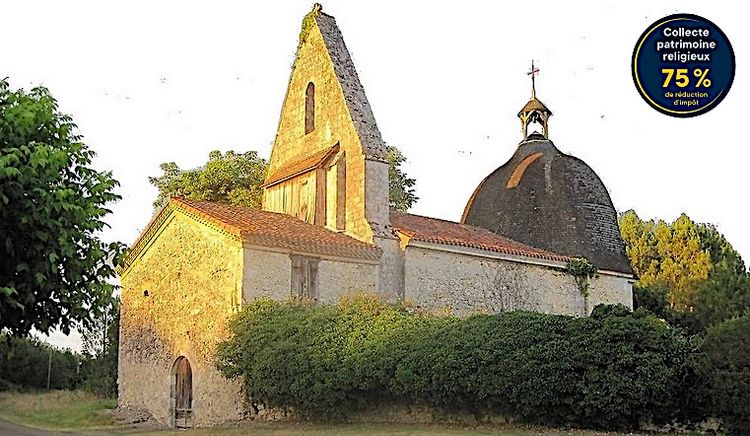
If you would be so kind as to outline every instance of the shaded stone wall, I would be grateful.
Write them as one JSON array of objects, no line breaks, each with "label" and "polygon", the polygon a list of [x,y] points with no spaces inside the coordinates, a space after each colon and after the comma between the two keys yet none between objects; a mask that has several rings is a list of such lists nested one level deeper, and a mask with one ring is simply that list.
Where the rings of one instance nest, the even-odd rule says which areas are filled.
[{"label": "shaded stone wall", "polygon": [[119,406],[147,410],[162,424],[170,424],[172,417],[173,362],[180,356],[186,356],[191,365],[193,386],[193,417],[195,425],[207,425],[237,418],[241,412],[240,384],[223,378],[214,367],[215,345],[227,335],[226,320],[237,309],[241,303],[242,245],[223,233],[203,225],[176,210],[163,226],[160,234],[143,254],[122,276],[122,304],[119,359]]},{"label": "shaded stone wall", "polygon": [[595,279],[590,281],[588,304],[589,302],[589,311],[598,304],[622,304],[632,309],[633,305],[632,280],[621,276],[610,275],[600,272]]},{"label": "shaded stone wall", "polygon": [[254,299],[265,297],[281,301],[291,297],[291,260],[289,254],[246,248],[244,252],[245,259],[244,264],[243,296],[246,303]]},{"label": "shaded stone wall", "polygon": [[[632,286],[627,278],[601,274],[590,280],[589,297],[585,302],[572,276],[549,267],[471,255],[408,246],[402,252],[395,241],[383,240],[384,254],[379,265],[328,260],[321,260],[319,271],[319,298],[322,303],[336,303],[342,294],[381,291],[381,296],[392,301],[403,298],[422,309],[448,309],[460,315],[476,312],[492,313],[513,310],[524,310],[573,315],[587,314],[598,303],[612,304],[620,303],[632,308]],[[245,300],[261,297],[283,300],[291,297],[291,262],[289,254],[246,249],[244,289]],[[388,294],[383,295],[382,288],[394,289]]]},{"label": "shaded stone wall", "polygon": [[370,226],[373,230],[375,236],[395,238],[390,222],[389,193],[389,164],[383,162],[365,161],[365,196],[364,200],[366,207],[366,217]]},{"label": "shaded stone wall", "polygon": [[363,292],[368,293],[374,293],[377,291],[378,279],[378,264],[373,264],[359,263],[328,260],[321,260],[319,267],[319,284],[320,296],[319,300],[323,303],[330,304],[338,303],[340,299],[343,295]]},{"label": "shaded stone wall", "polygon": [[[291,297],[291,260],[289,254],[246,248],[245,253],[245,269],[243,289],[243,295],[246,301],[264,297],[282,301]],[[373,293],[377,291],[378,275],[378,264],[340,260],[321,259],[318,268],[318,279],[319,301],[330,304],[337,303],[342,295],[362,292]]]},{"label": "shaded stone wall", "polygon": [[395,302],[403,298],[405,273],[404,268],[404,254],[400,248],[399,241],[396,237],[376,237],[375,242],[382,250],[380,262],[378,281],[378,295],[384,300],[391,302]]},{"label": "shaded stone wall", "polygon": [[602,275],[591,280],[589,300],[585,301],[572,276],[549,267],[471,255],[407,246],[405,252],[404,266],[405,272],[405,299],[411,302],[417,309],[448,310],[458,315],[466,315],[474,312],[493,313],[516,310],[528,310],[554,314],[579,315],[588,314],[593,307],[600,302],[619,303],[632,307],[632,295],[631,286],[627,279]]}]

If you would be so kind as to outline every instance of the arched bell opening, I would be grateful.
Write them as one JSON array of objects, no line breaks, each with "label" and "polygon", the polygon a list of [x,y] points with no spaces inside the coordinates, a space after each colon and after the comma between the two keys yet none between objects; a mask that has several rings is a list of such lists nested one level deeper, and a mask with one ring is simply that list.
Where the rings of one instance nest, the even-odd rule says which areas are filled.
[{"label": "arched bell opening", "polygon": [[523,140],[534,134],[541,135],[545,138],[548,138],[548,115],[540,111],[534,111],[521,117],[522,123],[522,130]]}]

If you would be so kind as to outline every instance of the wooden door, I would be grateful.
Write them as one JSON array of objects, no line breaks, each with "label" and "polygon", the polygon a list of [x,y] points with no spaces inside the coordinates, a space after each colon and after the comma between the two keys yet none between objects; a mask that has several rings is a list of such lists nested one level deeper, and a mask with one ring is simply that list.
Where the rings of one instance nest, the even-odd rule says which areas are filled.
[{"label": "wooden door", "polygon": [[175,376],[175,425],[178,427],[192,427],[192,373],[189,361],[185,357],[181,357],[176,361]]}]

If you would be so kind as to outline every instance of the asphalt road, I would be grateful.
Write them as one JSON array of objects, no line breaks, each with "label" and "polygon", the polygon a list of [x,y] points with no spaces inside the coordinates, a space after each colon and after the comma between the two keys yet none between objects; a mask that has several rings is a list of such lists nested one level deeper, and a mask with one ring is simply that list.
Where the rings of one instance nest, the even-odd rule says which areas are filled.
[{"label": "asphalt road", "polygon": [[15,424],[4,420],[0,420],[0,436],[49,436],[62,433],[49,432],[44,430],[40,430]]}]

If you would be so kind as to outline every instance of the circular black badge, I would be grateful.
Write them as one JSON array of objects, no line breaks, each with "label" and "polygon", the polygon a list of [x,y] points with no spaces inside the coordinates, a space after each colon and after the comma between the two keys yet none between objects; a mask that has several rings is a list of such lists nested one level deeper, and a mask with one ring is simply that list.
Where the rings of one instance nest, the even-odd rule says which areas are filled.
[{"label": "circular black badge", "polygon": [[709,111],[718,105],[728,93],[734,78],[735,68],[735,59],[733,49],[726,35],[712,22],[699,16],[688,14],[676,14],[660,19],[643,32],[634,49],[632,60],[632,73],[635,84],[640,94],[649,105],[667,115],[678,117],[690,117],[700,115]]}]

